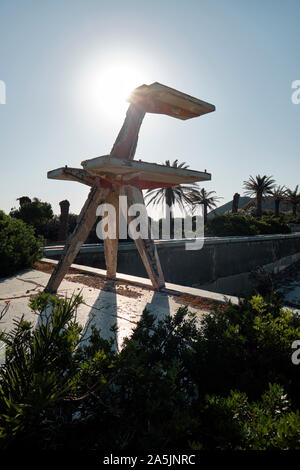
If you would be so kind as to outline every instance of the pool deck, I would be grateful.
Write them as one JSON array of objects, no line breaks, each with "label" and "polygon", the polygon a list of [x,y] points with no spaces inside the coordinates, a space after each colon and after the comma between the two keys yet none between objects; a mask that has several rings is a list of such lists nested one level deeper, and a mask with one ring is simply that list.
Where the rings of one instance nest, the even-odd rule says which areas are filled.
[{"label": "pool deck", "polygon": [[[102,336],[107,338],[112,335],[110,328],[116,323],[118,327],[117,341],[120,348],[125,337],[130,336],[132,330],[140,318],[145,308],[159,319],[172,315],[183,305],[187,305],[189,311],[194,312],[199,319],[212,308],[214,301],[223,304],[228,300],[235,304],[239,302],[238,298],[187,287],[167,283],[166,288],[161,292],[153,291],[149,280],[117,273],[116,281],[109,281],[105,279],[105,271],[99,269],[73,264],[58,290],[57,295],[69,298],[73,293],[82,295],[83,302],[77,309],[77,319],[82,326],[90,331],[91,325],[95,324],[101,331]],[[0,279],[0,330],[8,331],[13,327],[14,321],[22,316],[35,325],[38,321],[37,315],[31,311],[28,305],[29,299],[43,291],[49,279],[51,270],[58,261],[43,259],[38,265],[38,269],[25,270],[12,277]]]}]

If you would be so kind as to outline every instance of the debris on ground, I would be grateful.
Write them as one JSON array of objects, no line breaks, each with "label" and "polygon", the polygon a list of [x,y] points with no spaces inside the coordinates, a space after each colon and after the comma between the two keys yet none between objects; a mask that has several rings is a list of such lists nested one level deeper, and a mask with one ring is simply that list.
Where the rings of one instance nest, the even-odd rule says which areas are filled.
[{"label": "debris on ground", "polygon": [[[203,309],[208,310],[213,310],[216,306],[216,302],[199,296],[196,297],[188,294],[182,294],[175,300],[179,303],[185,305],[192,306],[195,308]],[[229,307],[230,306],[226,304],[222,304],[218,303],[218,310],[226,311]]]}]

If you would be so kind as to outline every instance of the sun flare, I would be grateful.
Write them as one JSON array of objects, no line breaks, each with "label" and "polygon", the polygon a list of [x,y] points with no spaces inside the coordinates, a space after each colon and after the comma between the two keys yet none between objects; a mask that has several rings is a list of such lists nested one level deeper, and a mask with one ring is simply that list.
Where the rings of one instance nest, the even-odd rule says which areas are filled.
[{"label": "sun flare", "polygon": [[118,116],[126,110],[128,106],[127,98],[132,90],[145,82],[145,78],[139,69],[125,64],[112,64],[105,66],[95,66],[87,68],[85,75],[82,79],[81,83],[84,89],[84,101],[87,107],[91,110],[93,109],[103,113],[108,116]]},{"label": "sun flare", "polygon": [[119,66],[116,66],[111,68],[104,71],[99,80],[99,86],[100,88],[99,93],[103,102],[105,106],[117,106],[124,103],[132,90],[137,87],[140,83],[141,79],[138,72],[132,68]]}]

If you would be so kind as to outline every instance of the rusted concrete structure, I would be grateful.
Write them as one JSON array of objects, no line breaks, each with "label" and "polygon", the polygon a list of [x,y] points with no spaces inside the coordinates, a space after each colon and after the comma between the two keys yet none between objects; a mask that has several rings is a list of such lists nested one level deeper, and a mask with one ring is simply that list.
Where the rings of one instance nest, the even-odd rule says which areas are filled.
[{"label": "rusted concrete structure", "polygon": [[[79,251],[96,221],[96,209],[102,202],[109,202],[118,210],[119,195],[127,196],[129,206],[136,203],[144,205],[142,189],[155,188],[173,186],[183,183],[210,180],[212,176],[206,172],[199,172],[183,169],[176,169],[154,164],[139,161],[133,162],[138,140],[139,129],[147,112],[167,115],[184,120],[214,111],[215,106],[155,82],[150,85],[143,85],[135,89],[128,99],[130,103],[123,125],[109,155],[82,162],[83,169],[63,167],[49,172],[48,177],[54,179],[72,180],[91,186],[88,198],[81,211],[76,228],[67,241],[61,258],[46,287],[46,292],[56,292],[59,285]],[[155,291],[164,287],[165,283],[156,247],[149,233],[147,239],[140,237],[134,241]],[[114,278],[117,270],[117,260],[118,240],[106,238],[104,242],[104,250],[108,277]]]}]

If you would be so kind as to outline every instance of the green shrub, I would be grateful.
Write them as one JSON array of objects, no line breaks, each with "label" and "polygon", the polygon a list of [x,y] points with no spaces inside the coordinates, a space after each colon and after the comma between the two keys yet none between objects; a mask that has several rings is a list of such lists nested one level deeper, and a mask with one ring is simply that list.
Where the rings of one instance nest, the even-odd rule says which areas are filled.
[{"label": "green shrub", "polygon": [[21,220],[27,224],[32,226],[35,230],[36,235],[40,235],[48,239],[49,232],[52,229],[49,226],[54,216],[51,205],[50,203],[40,201],[38,198],[34,198],[33,201],[29,201],[22,204],[19,209],[12,209],[9,215],[14,218]]},{"label": "green shrub", "polygon": [[[300,415],[298,411],[294,412],[290,410],[291,405],[282,387],[276,384],[269,384],[268,390],[262,395],[260,402],[249,402],[247,394],[237,391],[231,391],[228,397],[212,396],[206,396],[200,432],[206,435],[206,449],[211,450],[287,450],[300,448]],[[196,449],[204,447],[199,443],[194,442],[192,446]]]},{"label": "green shrub", "polygon": [[288,213],[286,213],[283,215],[282,216],[285,222],[289,224],[290,223],[300,224],[300,214],[298,214],[295,216],[290,212]]},{"label": "green shrub", "polygon": [[283,218],[275,218],[274,216],[264,215],[259,219],[255,219],[254,222],[256,230],[258,234],[277,234],[282,233],[282,234],[291,232],[289,225],[285,222]]},{"label": "green shrub", "polygon": [[205,232],[207,235],[218,236],[244,236],[265,234],[288,233],[292,232],[289,226],[282,218],[276,218],[272,216],[265,215],[260,218],[237,214],[224,214],[209,218],[205,227]]},{"label": "green shrub", "polygon": [[[43,226],[43,235],[46,239],[47,241],[52,242],[57,242],[59,238],[60,224],[60,216],[54,215],[53,218],[45,222]],[[71,234],[75,228],[77,223],[78,215],[71,213],[70,213],[68,217],[68,225],[67,236]],[[87,240],[86,243],[93,243],[91,242]],[[95,229],[92,230],[95,232]]]},{"label": "green shrub", "polygon": [[21,220],[14,219],[8,216],[2,211],[0,211],[0,264],[1,268],[0,275],[1,277],[13,274],[21,269],[32,267],[35,261],[41,257],[41,248],[43,245],[43,239],[35,236],[33,228],[27,225]]},{"label": "green shrub", "polygon": [[[43,294],[39,298],[31,301],[32,309],[40,314],[41,318],[38,328],[33,329],[31,324],[22,319],[16,322],[14,330],[7,334],[2,334],[2,339],[6,344],[6,365],[1,369],[0,394],[0,435],[2,442],[7,444],[26,429],[26,433],[32,433],[31,427],[39,415],[42,419],[43,411],[50,403],[54,403],[63,395],[67,393],[68,388],[72,382],[75,370],[75,363],[72,356],[78,343],[81,329],[73,319],[75,307],[82,299],[78,296],[67,302],[61,299]],[[51,307],[52,311],[48,316],[45,310],[46,306]]]},{"label": "green shrub", "polygon": [[219,215],[209,218],[205,227],[205,234],[216,236],[242,236],[253,235],[257,234],[257,230],[255,229],[254,218],[242,215],[236,214],[226,214],[222,215]]},{"label": "green shrub", "polygon": [[300,409],[300,394],[299,371],[291,362],[291,345],[294,340],[300,339],[300,317],[281,307],[280,303],[276,295],[271,296],[270,301],[265,301],[259,294],[237,306],[230,306],[225,312],[219,311],[207,314],[203,319],[201,333],[201,340],[196,344],[195,367],[191,367],[191,374],[203,393],[208,393],[226,395],[232,389],[246,392],[250,399],[257,400],[267,387],[269,383],[278,383],[283,385]]},{"label": "green shrub", "polygon": [[[186,308],[180,308],[174,316],[158,321],[145,310],[130,339],[126,339],[121,351],[117,350],[113,335],[110,340],[103,339],[99,330],[92,326],[89,342],[76,320],[76,308],[82,299],[77,296],[68,301],[44,294],[31,301],[31,308],[38,314],[39,322],[35,327],[21,319],[10,334],[2,334],[1,338],[7,345],[6,363],[0,370],[0,446],[9,450],[32,451],[37,448],[46,450],[143,452],[153,449],[157,452],[178,451],[196,449],[257,450],[300,449],[299,382],[298,368],[291,364],[291,342],[300,337],[299,318],[282,309],[276,298],[265,301],[258,295],[238,306],[216,307],[216,312],[206,315],[201,328],[195,315],[189,314]],[[118,332],[114,326],[111,333]]]}]

